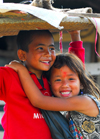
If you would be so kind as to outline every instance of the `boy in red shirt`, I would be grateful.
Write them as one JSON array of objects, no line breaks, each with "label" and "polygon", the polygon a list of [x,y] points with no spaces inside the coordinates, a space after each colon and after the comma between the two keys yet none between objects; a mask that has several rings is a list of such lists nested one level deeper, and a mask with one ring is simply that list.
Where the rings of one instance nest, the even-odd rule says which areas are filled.
[{"label": "boy in red shirt", "polygon": [[[4,129],[4,135],[3,139],[51,139],[51,135],[48,127],[39,109],[35,107],[32,106],[25,93],[22,87],[17,73],[12,69],[8,67],[1,67],[0,70],[0,99],[6,102],[4,109],[5,113],[2,119],[2,125]],[[23,31],[19,32],[17,41],[18,43],[18,53],[17,53],[20,60],[24,62],[25,65],[29,71],[30,75],[36,84],[37,86],[44,95],[49,96],[51,95],[50,89],[47,80],[43,74],[42,75],[43,71],[48,71],[53,64],[55,60],[56,56],[55,53],[54,42],[52,34],[47,30],[38,30],[34,31]],[[74,52],[74,53],[78,54],[79,58],[82,54],[83,61],[84,63],[84,49],[82,46],[82,42],[80,41],[80,37],[79,33],[73,33],[72,35],[71,33],[72,39],[72,41],[76,41],[70,44],[71,46],[70,51]]]}]

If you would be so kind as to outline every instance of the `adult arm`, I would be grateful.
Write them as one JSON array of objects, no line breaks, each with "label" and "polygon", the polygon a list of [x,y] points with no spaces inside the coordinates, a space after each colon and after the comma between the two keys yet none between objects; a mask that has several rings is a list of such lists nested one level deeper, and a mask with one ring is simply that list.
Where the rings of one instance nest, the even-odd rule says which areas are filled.
[{"label": "adult arm", "polygon": [[73,32],[69,32],[69,33],[71,37],[71,43],[69,44],[70,46],[68,50],[69,53],[73,53],[79,57],[82,61],[84,64],[85,62],[85,49],[83,47],[83,42],[81,41],[80,32],[81,31],[71,31]]}]

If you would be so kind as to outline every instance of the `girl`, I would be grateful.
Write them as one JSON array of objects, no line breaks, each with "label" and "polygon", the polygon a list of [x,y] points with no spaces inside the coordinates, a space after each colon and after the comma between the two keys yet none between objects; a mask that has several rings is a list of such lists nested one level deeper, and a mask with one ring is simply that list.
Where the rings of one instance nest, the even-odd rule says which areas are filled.
[{"label": "girl", "polygon": [[36,107],[47,110],[58,111],[68,111],[68,113],[66,116],[69,121],[69,123],[70,129],[73,134],[74,138],[78,138],[95,139],[99,139],[100,137],[99,131],[100,127],[100,103],[98,100],[100,94],[99,90],[93,80],[87,76],[86,72],[83,68],[83,64],[79,58],[72,54],[68,54],[64,55],[62,54],[57,56],[56,60],[53,66],[49,71],[50,72],[46,73],[48,79],[53,93],[56,97],[43,96],[39,90],[36,86],[32,79],[31,79],[27,70],[24,66],[18,63],[14,62],[13,62],[8,66],[14,69],[18,72],[22,85],[26,93],[32,104]]}]

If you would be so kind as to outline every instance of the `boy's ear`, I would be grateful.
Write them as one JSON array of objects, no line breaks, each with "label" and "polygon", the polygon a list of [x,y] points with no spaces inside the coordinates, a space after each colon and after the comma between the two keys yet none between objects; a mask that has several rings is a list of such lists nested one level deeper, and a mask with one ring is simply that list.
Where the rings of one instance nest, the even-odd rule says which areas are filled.
[{"label": "boy's ear", "polygon": [[17,51],[18,58],[22,61],[26,61],[26,52],[20,49]]}]

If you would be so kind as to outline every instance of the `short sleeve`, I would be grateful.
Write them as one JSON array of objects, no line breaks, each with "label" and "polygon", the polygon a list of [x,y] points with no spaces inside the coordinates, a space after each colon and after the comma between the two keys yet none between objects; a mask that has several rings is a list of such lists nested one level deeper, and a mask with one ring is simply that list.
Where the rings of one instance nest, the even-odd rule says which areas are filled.
[{"label": "short sleeve", "polygon": [[96,104],[99,110],[99,116],[100,114],[100,101],[97,100],[97,98],[91,95],[86,94],[88,95],[87,96],[91,98],[93,101],[94,99],[94,101]]},{"label": "short sleeve", "polygon": [[11,81],[9,70],[6,70],[8,69],[4,67],[0,67],[0,100],[6,101],[6,92],[8,92],[10,87]]},{"label": "short sleeve", "polygon": [[4,83],[3,78],[3,70],[0,66],[0,100],[4,99],[3,98],[3,88],[2,88]]}]

